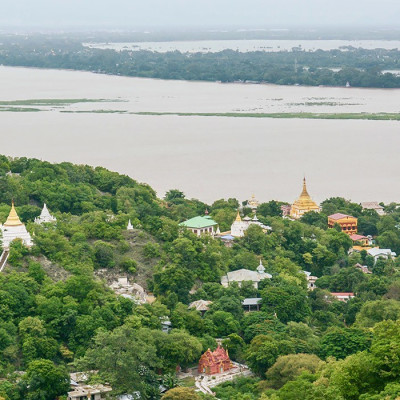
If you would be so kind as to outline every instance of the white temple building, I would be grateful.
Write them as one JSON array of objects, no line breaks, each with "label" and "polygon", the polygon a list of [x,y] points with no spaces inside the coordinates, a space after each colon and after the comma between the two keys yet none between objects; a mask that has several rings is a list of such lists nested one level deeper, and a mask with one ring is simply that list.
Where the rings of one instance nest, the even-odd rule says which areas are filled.
[{"label": "white temple building", "polygon": [[134,229],[130,219],[129,219],[127,227],[128,232],[129,231]]},{"label": "white temple building", "polygon": [[271,279],[272,275],[265,272],[265,268],[260,259],[260,263],[256,271],[249,270],[245,269],[241,269],[234,271],[228,272],[226,276],[222,276],[221,281],[222,286],[227,287],[233,282],[237,282],[240,288],[243,281],[251,281],[253,285],[257,290],[258,284],[261,280],[266,279]]},{"label": "white temple building", "polygon": [[9,215],[6,221],[3,225],[0,225],[0,228],[2,232],[2,246],[4,250],[8,250],[11,242],[16,239],[21,239],[24,245],[30,248],[33,244],[31,236],[26,229],[25,225],[21,222],[16,211],[13,202],[12,207]]},{"label": "white temple building", "polygon": [[56,218],[52,215],[50,213],[46,205],[46,203],[45,202],[43,208],[39,217],[35,218],[34,222],[37,224],[49,223],[56,222]]},{"label": "white temple building", "polygon": [[251,218],[247,216],[242,219],[238,211],[237,215],[235,220],[231,226],[231,230],[230,234],[234,237],[242,237],[244,236],[244,232],[253,224],[260,226],[265,232],[271,230],[272,228],[261,223],[255,214],[253,218]]}]

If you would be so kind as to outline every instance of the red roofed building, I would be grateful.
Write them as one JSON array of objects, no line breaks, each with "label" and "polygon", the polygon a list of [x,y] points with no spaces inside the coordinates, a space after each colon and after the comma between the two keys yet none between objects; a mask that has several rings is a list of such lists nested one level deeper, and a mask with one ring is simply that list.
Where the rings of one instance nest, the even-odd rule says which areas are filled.
[{"label": "red roofed building", "polygon": [[362,246],[368,246],[369,244],[369,240],[367,236],[357,234],[353,234],[349,236],[351,238],[353,242],[360,242]]},{"label": "red roofed building", "polygon": [[233,366],[227,351],[222,347],[218,345],[217,349],[213,352],[209,349],[202,355],[199,362],[198,371],[199,373],[208,374],[213,375],[211,374],[216,374],[224,372],[232,368]]}]

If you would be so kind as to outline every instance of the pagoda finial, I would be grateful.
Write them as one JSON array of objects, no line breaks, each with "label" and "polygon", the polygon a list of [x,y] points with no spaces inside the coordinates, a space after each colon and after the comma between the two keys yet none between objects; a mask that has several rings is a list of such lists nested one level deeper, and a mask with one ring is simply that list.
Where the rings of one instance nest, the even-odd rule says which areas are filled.
[{"label": "pagoda finial", "polygon": [[237,222],[241,222],[241,219],[240,214],[238,209],[236,219]]}]

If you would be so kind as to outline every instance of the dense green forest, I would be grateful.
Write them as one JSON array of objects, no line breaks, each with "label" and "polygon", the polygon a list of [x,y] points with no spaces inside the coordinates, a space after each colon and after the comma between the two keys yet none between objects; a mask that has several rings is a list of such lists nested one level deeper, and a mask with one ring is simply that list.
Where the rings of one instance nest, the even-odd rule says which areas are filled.
[{"label": "dense green forest", "polygon": [[369,87],[396,88],[400,87],[400,77],[385,70],[400,69],[400,51],[396,49],[390,50],[380,49],[370,50],[348,47],[339,50],[323,51],[305,51],[295,47],[293,51],[271,52],[255,52],[241,53],[237,51],[227,50],[215,53],[182,53],[178,51],[163,53],[147,51],[132,51],[126,50],[119,52],[113,50],[89,48],[82,45],[82,41],[75,37],[40,35],[29,36],[21,35],[2,35],[0,39],[0,65],[48,68],[58,68],[91,71],[101,73],[139,77],[186,80],[203,80],[207,81],[271,83],[285,85],[310,85],[345,86],[347,82],[356,87]]},{"label": "dense green forest", "polygon": [[[174,188],[162,199],[147,185],[106,169],[68,163],[54,164],[33,159],[0,156],[0,221],[5,222],[13,198],[19,215],[34,236],[34,245],[30,250],[17,241],[12,244],[8,264],[0,276],[0,398],[10,400],[63,398],[69,388],[68,372],[80,370],[98,371],[91,377],[92,382],[109,382],[116,394],[140,392],[142,399],[160,399],[159,384],[171,388],[179,384],[174,375],[178,364],[184,369],[197,363],[203,351],[216,348],[216,338],[221,338],[232,360],[248,364],[255,376],[244,378],[215,387],[217,397],[223,400],[285,400],[292,399],[373,400],[396,399],[400,394],[400,258],[376,261],[365,252],[349,254],[352,242],[346,234],[327,227],[327,215],[340,211],[358,217],[360,233],[373,236],[379,246],[400,253],[400,208],[395,204],[385,205],[385,217],[340,197],[323,201],[321,213],[308,213],[299,222],[282,218],[279,202],[273,200],[258,207],[259,220],[273,228],[267,235],[255,224],[230,247],[208,236],[198,237],[178,226],[181,221],[204,213],[207,209],[223,230],[229,228],[240,204],[236,199],[220,199],[209,205],[187,197]],[[139,305],[113,292],[99,275],[122,274],[141,284],[156,296],[155,303]],[[255,270],[261,259],[272,279],[262,280],[257,290],[250,283],[222,288],[219,278],[227,272],[243,268]],[[33,220],[40,212],[44,202],[58,219],[56,224],[34,225]],[[240,302],[247,297],[261,297],[261,311],[245,313]],[[198,298],[214,302],[204,316],[187,305]],[[187,387],[163,397],[172,399],[201,398]],[[318,277],[316,290],[308,291],[303,269]],[[329,292],[355,292],[355,297],[346,302],[337,301]],[[173,327],[169,334],[161,331],[161,320],[169,317]],[[354,266],[358,263],[369,266],[373,274],[365,274]],[[134,226],[133,232],[125,230],[129,218]],[[243,214],[250,215],[251,211],[244,203]]]}]

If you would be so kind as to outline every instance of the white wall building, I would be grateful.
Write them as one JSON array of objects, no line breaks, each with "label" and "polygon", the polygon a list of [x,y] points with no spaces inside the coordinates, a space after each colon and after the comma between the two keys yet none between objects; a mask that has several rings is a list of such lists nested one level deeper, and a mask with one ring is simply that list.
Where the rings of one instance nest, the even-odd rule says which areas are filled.
[{"label": "white wall building", "polygon": [[240,288],[243,281],[251,281],[256,289],[258,289],[258,285],[261,280],[266,279],[271,279],[273,276],[265,272],[265,269],[260,260],[260,265],[258,266],[256,271],[245,269],[241,269],[234,271],[229,272],[221,278],[221,282],[222,286],[227,287],[233,282],[237,282]]},{"label": "white wall building", "polygon": [[368,250],[367,251],[368,254],[374,258],[375,262],[376,263],[379,258],[387,259],[390,258],[395,258],[397,254],[390,249],[381,249],[377,247],[376,247]]},{"label": "white wall building", "polygon": [[198,216],[185,221],[179,224],[179,225],[188,229],[198,236],[200,236],[203,234],[208,234],[214,236],[215,232],[214,228],[218,225],[210,216],[206,215],[207,216]]}]

